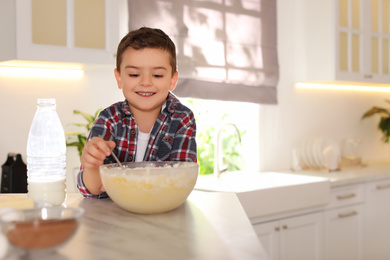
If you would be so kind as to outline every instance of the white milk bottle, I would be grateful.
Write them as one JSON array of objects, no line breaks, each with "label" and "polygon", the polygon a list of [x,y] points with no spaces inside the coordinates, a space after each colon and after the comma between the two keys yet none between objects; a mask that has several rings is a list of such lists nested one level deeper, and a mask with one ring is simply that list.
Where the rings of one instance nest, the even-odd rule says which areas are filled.
[{"label": "white milk bottle", "polygon": [[66,167],[66,144],[64,131],[56,111],[56,103],[55,99],[38,99],[36,112],[29,133],[27,147],[27,164],[28,186],[28,197],[32,199],[36,206],[56,206],[60,205],[64,202],[66,195],[65,191]]}]

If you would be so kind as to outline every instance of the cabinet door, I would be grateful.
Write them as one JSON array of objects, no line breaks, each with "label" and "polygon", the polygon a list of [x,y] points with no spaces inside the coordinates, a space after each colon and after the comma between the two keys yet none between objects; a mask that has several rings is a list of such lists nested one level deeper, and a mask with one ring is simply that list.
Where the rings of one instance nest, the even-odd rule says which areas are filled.
[{"label": "cabinet door", "polygon": [[389,17],[390,11],[389,0],[370,0],[366,1],[360,0],[338,0],[336,7],[338,11],[337,19],[336,42],[336,58],[338,67],[336,69],[336,78],[343,80],[348,80],[378,83],[388,83],[390,74],[389,69],[389,58],[390,34]]},{"label": "cabinet door", "polygon": [[379,82],[388,83],[390,75],[389,70],[389,57],[390,35],[390,30],[389,15],[390,11],[389,0],[369,0],[371,1],[366,1],[368,6],[366,11],[369,15],[367,22],[367,34],[366,38],[367,44],[366,53],[368,57],[366,64],[367,67],[365,76],[371,79],[375,82]]},{"label": "cabinet door", "polygon": [[279,221],[275,221],[271,222],[253,225],[256,233],[259,238],[262,245],[268,256],[270,260],[278,260],[279,258],[279,237],[280,230]]},{"label": "cabinet door", "polygon": [[317,260],[322,259],[323,229],[323,213],[315,213],[287,219],[279,221],[281,230],[280,235],[280,259],[287,260],[287,259],[294,260],[292,259],[307,260]]},{"label": "cabinet door", "polygon": [[390,189],[390,179],[385,181],[377,182],[369,184],[367,192],[368,197],[367,210],[367,233],[366,237],[367,253],[367,259],[390,259]]},{"label": "cabinet door", "polygon": [[[120,40],[121,32],[127,25],[122,11],[125,1],[121,0],[107,0],[91,1],[69,0],[54,1],[42,0],[14,0],[15,2],[13,19],[15,24],[8,29],[11,35],[15,35],[15,42],[16,50],[10,50],[1,49],[0,52],[8,52],[10,55],[0,55],[4,59],[67,62],[73,62],[89,64],[105,64],[114,65],[116,48]],[[0,10],[0,16],[7,10]]]},{"label": "cabinet door", "polygon": [[355,205],[326,211],[325,216],[324,232],[325,234],[325,246],[324,251],[326,260],[359,260],[363,259],[363,241],[364,207],[363,205]]},{"label": "cabinet door", "polygon": [[365,27],[364,26],[364,1],[360,0],[355,1],[345,0],[336,0],[336,11],[336,29],[336,78],[339,80],[352,80],[361,81],[365,79],[364,70],[366,69],[364,65],[365,53],[365,46],[366,42],[364,36]]}]

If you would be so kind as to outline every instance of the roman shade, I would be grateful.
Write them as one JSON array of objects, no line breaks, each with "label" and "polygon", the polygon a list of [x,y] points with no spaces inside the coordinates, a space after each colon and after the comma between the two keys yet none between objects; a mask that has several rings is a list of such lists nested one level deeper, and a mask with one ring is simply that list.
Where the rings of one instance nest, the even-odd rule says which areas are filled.
[{"label": "roman shade", "polygon": [[176,45],[179,75],[179,80],[174,93],[179,96],[196,98],[259,103],[264,104],[277,104],[277,86],[279,75],[276,42],[276,0],[135,0],[129,0],[129,29],[133,30],[144,26],[161,29],[170,36]]}]

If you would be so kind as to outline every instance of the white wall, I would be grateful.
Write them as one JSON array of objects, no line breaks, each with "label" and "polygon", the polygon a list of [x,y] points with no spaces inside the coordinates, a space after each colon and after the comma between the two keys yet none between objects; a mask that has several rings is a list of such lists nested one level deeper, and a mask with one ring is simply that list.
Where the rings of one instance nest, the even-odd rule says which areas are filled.
[{"label": "white wall", "polygon": [[[378,118],[369,119],[364,121],[360,120],[362,114],[373,105],[386,105],[383,99],[390,98],[390,94],[316,90],[298,90],[294,88],[295,63],[299,58],[301,54],[293,51],[300,48],[294,45],[294,22],[291,18],[291,12],[294,8],[294,0],[278,0],[278,46],[280,69],[280,82],[278,88],[278,96],[279,104],[275,106],[260,105],[259,130],[260,140],[258,146],[260,150],[259,163],[259,170],[285,170],[290,168],[292,149],[300,145],[301,140],[309,135],[331,137],[338,141],[346,137],[361,137],[363,141],[363,158],[368,161],[390,160],[390,144],[383,144],[380,139],[382,134],[377,130]],[[72,111],[77,109],[93,114],[98,108],[105,107],[116,101],[123,100],[122,92],[117,88],[112,68],[86,71],[82,80],[74,81],[31,79],[0,78],[0,107],[1,111],[0,154],[0,165],[5,162],[8,152],[21,153],[26,162],[26,148],[28,132],[36,109],[36,98],[49,97],[56,98],[58,114],[66,131],[72,130],[70,124],[82,118],[77,116],[73,116]],[[76,149],[68,148],[68,172],[79,164]]]}]

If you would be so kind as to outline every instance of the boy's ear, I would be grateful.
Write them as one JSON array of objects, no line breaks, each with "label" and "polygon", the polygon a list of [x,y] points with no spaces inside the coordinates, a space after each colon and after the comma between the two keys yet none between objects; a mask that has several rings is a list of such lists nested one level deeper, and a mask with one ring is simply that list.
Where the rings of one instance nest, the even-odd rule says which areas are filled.
[{"label": "boy's ear", "polygon": [[122,89],[122,86],[120,74],[116,68],[114,69],[114,73],[117,83],[119,89]]},{"label": "boy's ear", "polygon": [[173,91],[175,89],[178,79],[178,72],[174,72],[176,73],[172,76],[171,81],[171,83],[169,89],[171,91]]}]

